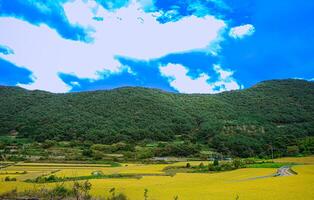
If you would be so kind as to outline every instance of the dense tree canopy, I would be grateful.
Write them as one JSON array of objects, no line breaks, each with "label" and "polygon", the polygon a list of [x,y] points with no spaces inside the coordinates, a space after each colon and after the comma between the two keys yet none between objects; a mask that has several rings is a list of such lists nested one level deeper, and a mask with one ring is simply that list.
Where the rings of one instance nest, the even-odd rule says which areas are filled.
[{"label": "dense tree canopy", "polygon": [[[88,140],[95,143],[110,144],[120,142],[137,143],[144,140],[149,141],[171,141],[180,139],[188,143],[199,143],[207,145],[223,153],[240,156],[265,155],[271,146],[279,155],[286,151],[288,146],[293,146],[299,144],[300,140],[314,135],[314,83],[300,80],[275,80],[260,83],[249,89],[222,93],[213,95],[195,94],[191,95],[170,93],[154,89],[125,87],[106,91],[98,91],[60,94],[56,94],[40,91],[30,91],[16,87],[0,87],[0,135],[17,133],[19,137],[29,138],[38,141],[52,140],[63,141],[73,140],[84,141]],[[179,150],[184,148],[184,153],[190,149],[194,151],[194,147],[177,145],[179,146],[168,146],[166,150],[175,154]],[[306,139],[302,144],[306,148]],[[289,147],[292,152],[294,147]]]}]

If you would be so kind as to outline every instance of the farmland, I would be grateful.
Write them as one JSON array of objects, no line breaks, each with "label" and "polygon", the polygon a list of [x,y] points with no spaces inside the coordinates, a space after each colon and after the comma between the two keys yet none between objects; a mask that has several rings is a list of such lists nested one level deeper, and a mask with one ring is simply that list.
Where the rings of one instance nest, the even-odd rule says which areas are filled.
[{"label": "farmland", "polygon": [[[80,164],[20,163],[12,164],[0,170],[0,192],[4,193],[16,188],[19,191],[43,187],[47,188],[52,187],[59,183],[39,183],[27,182],[27,180],[34,180],[36,177],[53,175],[57,177],[87,177],[96,172],[106,175],[130,175],[130,177],[122,177],[118,178],[105,176],[98,179],[91,177],[89,180],[92,185],[91,194],[95,197],[101,197],[108,196],[110,188],[116,188],[117,192],[121,192],[125,194],[132,200],[143,199],[143,192],[147,188],[149,199],[172,200],[176,195],[181,200],[191,200],[210,199],[217,200],[236,199],[237,195],[241,199],[272,199],[285,200],[300,199],[309,200],[314,198],[314,157],[306,157],[304,158],[286,158],[275,160],[276,162],[295,163],[292,168],[298,175],[291,176],[260,178],[266,176],[276,173],[276,169],[265,165],[257,168],[243,168],[230,171],[214,173],[190,173],[180,172],[170,175],[165,172],[165,167],[182,167],[186,166],[187,162],[179,162],[171,164],[147,164],[121,163],[120,166],[112,166],[105,164]],[[7,176],[16,178],[16,181],[4,181]],[[195,166],[200,165],[201,161],[190,162],[191,166]],[[66,180],[65,184],[68,188],[73,183]],[[206,165],[208,161],[202,162]]]}]

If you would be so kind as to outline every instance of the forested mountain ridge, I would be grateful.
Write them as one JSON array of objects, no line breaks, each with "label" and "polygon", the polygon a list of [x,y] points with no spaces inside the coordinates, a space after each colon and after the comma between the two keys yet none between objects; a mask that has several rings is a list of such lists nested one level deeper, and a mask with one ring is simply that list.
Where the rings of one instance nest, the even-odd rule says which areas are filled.
[{"label": "forested mountain ridge", "polygon": [[170,141],[180,139],[194,143],[206,144],[220,152],[234,154],[246,152],[248,157],[252,152],[260,154],[270,143],[278,149],[284,149],[288,146],[297,144],[299,140],[309,136],[314,136],[314,83],[300,80],[275,80],[262,82],[248,89],[221,93],[213,95],[197,94],[181,94],[164,92],[160,90],[135,87],[118,88],[113,90],[57,94],[40,91],[30,91],[16,87],[0,86],[0,134],[4,135],[17,131],[19,137],[25,137],[40,141],[48,139],[61,141],[66,140],[89,140],[93,142],[109,144],[124,141],[136,143],[140,141]]}]

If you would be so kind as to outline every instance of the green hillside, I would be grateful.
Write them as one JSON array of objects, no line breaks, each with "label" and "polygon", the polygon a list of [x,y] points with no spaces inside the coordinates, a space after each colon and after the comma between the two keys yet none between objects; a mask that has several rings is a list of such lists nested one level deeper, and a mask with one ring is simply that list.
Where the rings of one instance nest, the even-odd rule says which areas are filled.
[{"label": "green hillside", "polygon": [[287,147],[298,145],[302,139],[314,136],[314,83],[300,80],[273,80],[259,83],[251,88],[245,90],[228,92],[212,95],[195,94],[193,95],[170,93],[154,89],[131,87],[120,88],[106,91],[102,91],[56,94],[40,91],[30,91],[16,87],[0,87],[0,134],[5,135],[18,132],[18,137],[24,137],[39,141],[51,140],[64,141],[74,140],[83,141],[90,141],[94,143],[112,144],[122,141],[130,143],[180,140],[195,144],[202,144],[226,154],[242,156],[262,155],[271,145],[279,155],[287,152]]}]

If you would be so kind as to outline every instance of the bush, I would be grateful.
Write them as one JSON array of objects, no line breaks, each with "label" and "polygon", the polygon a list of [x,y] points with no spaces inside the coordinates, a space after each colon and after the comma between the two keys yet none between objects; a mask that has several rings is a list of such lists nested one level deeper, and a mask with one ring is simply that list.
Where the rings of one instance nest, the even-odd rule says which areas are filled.
[{"label": "bush", "polygon": [[234,159],[232,163],[233,163],[234,168],[236,168],[237,169],[242,167],[243,165],[242,161],[239,159]]},{"label": "bush", "polygon": [[152,158],[154,156],[154,152],[152,151],[148,148],[140,148],[140,150],[136,151],[136,158],[139,159],[143,159]]},{"label": "bush", "polygon": [[199,149],[197,145],[187,142],[185,143],[170,143],[165,145],[165,147],[162,147],[156,148],[155,153],[156,156],[172,156],[185,157],[193,155],[199,152]]},{"label": "bush", "polygon": [[287,146],[287,154],[290,156],[297,156],[295,155],[299,154],[299,147],[295,145],[293,146]]},{"label": "bush", "polygon": [[215,159],[213,163],[214,166],[218,166],[219,164],[219,160],[217,159]]},{"label": "bush", "polygon": [[84,149],[82,153],[82,155],[88,157],[92,157],[93,153],[91,149]]},{"label": "bush", "polygon": [[233,164],[234,163],[224,163],[216,165],[214,164],[209,164],[208,169],[210,171],[228,171],[236,169]]},{"label": "bush", "polygon": [[57,178],[55,175],[52,175],[48,176],[46,179],[45,177],[46,181],[47,182],[54,182],[58,179]]},{"label": "bush", "polygon": [[217,165],[209,164],[208,169],[210,171],[221,171],[221,166]]},{"label": "bush", "polygon": [[12,181],[16,181],[17,179],[15,177],[11,178],[8,176],[6,176],[4,180],[6,182]]},{"label": "bush", "polygon": [[97,150],[92,153],[93,154],[92,158],[93,156],[93,159],[97,160],[101,160],[103,157],[104,156],[102,152],[101,154],[101,152]]},{"label": "bush", "polygon": [[90,189],[91,191],[92,185],[87,179],[85,182],[81,183],[77,181],[74,182],[72,190],[73,194],[76,198],[77,199],[82,199],[87,200],[91,199],[91,197],[89,193]]},{"label": "bush", "polygon": [[121,193],[116,196],[107,198],[107,200],[127,200],[128,199],[126,195],[122,193]]},{"label": "bush", "polygon": [[54,196],[50,198],[55,199],[62,199],[66,198],[66,197],[71,195],[72,192],[70,192],[72,191],[66,188],[62,185],[57,185],[56,187],[51,190],[50,194],[52,194],[49,196]]},{"label": "bush", "polygon": [[52,140],[46,140],[42,143],[42,147],[46,149],[47,149],[55,145],[56,142]]}]

